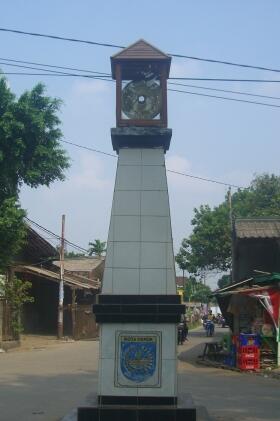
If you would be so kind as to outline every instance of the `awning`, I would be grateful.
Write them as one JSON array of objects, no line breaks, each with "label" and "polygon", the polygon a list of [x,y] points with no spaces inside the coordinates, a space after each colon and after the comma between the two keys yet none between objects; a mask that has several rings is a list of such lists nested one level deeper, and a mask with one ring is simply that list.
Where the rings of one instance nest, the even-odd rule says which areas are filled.
[{"label": "awning", "polygon": [[[60,274],[50,270],[33,266],[25,265],[15,266],[15,272],[28,273],[35,275],[52,280],[56,282],[60,282]],[[100,282],[95,280],[88,279],[89,282],[79,281],[68,274],[64,276],[64,283],[69,286],[73,288],[80,289],[94,289],[98,290],[100,287]]]}]

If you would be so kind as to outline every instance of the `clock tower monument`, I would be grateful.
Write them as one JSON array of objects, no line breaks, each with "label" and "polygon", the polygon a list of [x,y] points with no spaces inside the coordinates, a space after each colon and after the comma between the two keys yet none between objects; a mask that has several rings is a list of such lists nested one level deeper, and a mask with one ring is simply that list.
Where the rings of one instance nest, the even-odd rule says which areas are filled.
[{"label": "clock tower monument", "polygon": [[93,309],[100,327],[99,381],[96,407],[78,409],[78,421],[96,420],[149,421],[191,421],[196,420],[196,410],[178,399],[177,386],[177,327],[185,308],[176,292],[174,258],[165,162],[165,153],[169,149],[172,132],[167,126],[167,83],[171,61],[170,57],[142,39],[111,57],[112,76],[116,81],[116,127],[111,129],[112,146],[118,155],[118,161],[107,247],[107,252],[101,293]]}]

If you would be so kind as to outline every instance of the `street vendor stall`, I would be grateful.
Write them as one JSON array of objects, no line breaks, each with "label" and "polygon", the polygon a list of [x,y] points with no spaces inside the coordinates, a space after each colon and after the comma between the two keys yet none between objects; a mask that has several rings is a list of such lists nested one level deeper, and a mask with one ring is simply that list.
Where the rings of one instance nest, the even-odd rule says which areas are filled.
[{"label": "street vendor stall", "polygon": [[247,359],[255,359],[254,369],[272,367],[280,364],[279,327],[280,286],[280,273],[275,273],[260,276],[256,276],[241,282],[236,283],[215,292],[215,295],[219,304],[223,315],[226,319],[230,327],[233,348],[232,349],[236,354],[236,363],[239,368],[248,366],[253,367],[253,365],[245,364],[241,357],[247,355]]}]

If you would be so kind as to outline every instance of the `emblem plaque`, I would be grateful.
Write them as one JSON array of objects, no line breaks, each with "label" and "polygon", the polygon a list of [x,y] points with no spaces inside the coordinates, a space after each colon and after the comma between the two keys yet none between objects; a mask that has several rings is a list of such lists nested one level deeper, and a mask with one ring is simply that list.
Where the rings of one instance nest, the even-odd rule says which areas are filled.
[{"label": "emblem plaque", "polygon": [[161,332],[116,332],[116,339],[117,345],[115,382],[117,386],[130,387],[160,387],[161,351]]}]

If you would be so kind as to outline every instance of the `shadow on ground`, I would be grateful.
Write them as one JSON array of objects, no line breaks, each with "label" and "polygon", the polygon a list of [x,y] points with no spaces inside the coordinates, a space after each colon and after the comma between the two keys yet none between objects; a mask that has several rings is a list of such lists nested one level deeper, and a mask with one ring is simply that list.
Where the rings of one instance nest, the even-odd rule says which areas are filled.
[{"label": "shadow on ground", "polygon": [[24,421],[59,421],[69,410],[69,408],[76,407],[83,402],[86,394],[93,390],[97,390],[97,372],[93,370],[80,370],[79,372],[72,374],[42,375],[17,375],[15,379],[0,384],[0,417],[1,421],[13,421],[17,420]]}]

